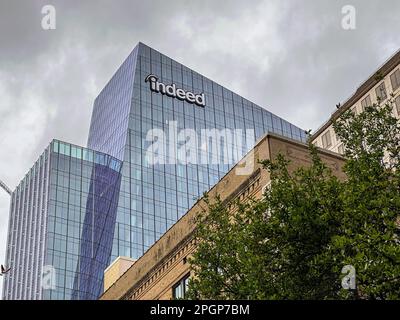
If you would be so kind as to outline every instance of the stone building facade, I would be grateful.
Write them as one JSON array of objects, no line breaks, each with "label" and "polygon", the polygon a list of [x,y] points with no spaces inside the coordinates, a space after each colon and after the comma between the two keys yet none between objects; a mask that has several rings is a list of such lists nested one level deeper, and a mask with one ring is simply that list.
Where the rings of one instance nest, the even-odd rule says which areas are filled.
[{"label": "stone building facade", "polygon": [[[117,279],[115,273],[110,274],[104,273],[108,288],[99,299],[108,300],[120,299],[133,300],[168,300],[180,297],[184,294],[184,289],[191,271],[188,258],[196,249],[193,235],[195,228],[195,218],[205,207],[205,202],[201,199],[175,224],[140,258],[136,262],[132,262],[132,266]],[[306,145],[291,139],[273,134],[267,134],[259,140],[254,149],[240,162],[227,173],[209,192],[210,198],[218,194],[226,205],[230,206],[234,199],[239,198],[243,201],[252,197],[257,198],[262,197],[263,192],[270,180],[268,172],[262,168],[258,161],[264,159],[273,159],[281,152],[290,162],[289,169],[293,170],[301,166],[308,166],[311,162],[309,153]],[[319,152],[322,159],[333,172],[337,176],[342,179],[345,177],[342,171],[343,159],[340,155],[320,149]],[[246,175],[237,174],[245,161],[254,165],[250,173]]]},{"label": "stone building facade", "polygon": [[312,136],[312,140],[315,145],[328,150],[343,154],[344,150],[344,146],[335,133],[332,125],[335,120],[339,118],[341,114],[350,109],[357,113],[362,112],[366,106],[370,106],[378,101],[378,96],[383,105],[390,97],[392,93],[394,96],[393,115],[400,119],[400,51],[398,51],[390,58],[363,83],[357,89],[353,95],[349,99],[339,106],[335,112],[331,116]]}]

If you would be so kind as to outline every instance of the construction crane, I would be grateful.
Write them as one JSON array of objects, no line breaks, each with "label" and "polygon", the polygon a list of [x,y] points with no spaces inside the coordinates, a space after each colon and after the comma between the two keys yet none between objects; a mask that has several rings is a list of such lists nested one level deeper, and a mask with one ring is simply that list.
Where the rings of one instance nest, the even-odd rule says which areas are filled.
[{"label": "construction crane", "polygon": [[[11,190],[4,182],[0,180],[0,187],[6,191],[9,195],[12,195],[12,191]],[[12,268],[8,268],[3,265],[1,265],[1,269],[0,276],[6,275],[10,270]]]},{"label": "construction crane", "polygon": [[10,196],[12,193],[11,189],[2,181],[0,179],[0,187],[6,191]]},{"label": "construction crane", "polygon": [[12,268],[8,268],[3,265],[1,265],[1,271],[0,276],[2,276],[8,273],[11,269]]}]

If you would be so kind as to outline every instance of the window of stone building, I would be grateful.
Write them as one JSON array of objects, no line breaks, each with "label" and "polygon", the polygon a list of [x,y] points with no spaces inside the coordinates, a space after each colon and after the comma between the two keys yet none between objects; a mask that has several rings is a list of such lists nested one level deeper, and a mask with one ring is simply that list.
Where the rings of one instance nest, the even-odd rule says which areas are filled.
[{"label": "window of stone building", "polygon": [[398,69],[392,74],[391,74],[390,78],[392,86],[393,91],[400,87],[400,69]]},{"label": "window of stone building", "polygon": [[333,131],[333,135],[335,139],[336,142],[339,142],[340,140],[338,136],[335,131]]},{"label": "window of stone building", "polygon": [[332,144],[330,131],[328,130],[327,132],[323,134],[321,138],[322,138],[322,144],[323,148],[329,148]]},{"label": "window of stone building", "polygon": [[371,95],[367,95],[362,101],[361,99],[361,105],[363,112],[366,108],[367,107],[372,106],[372,104],[370,96]]},{"label": "window of stone building", "polygon": [[190,274],[187,274],[173,286],[172,291],[173,289],[173,299],[184,299],[187,291],[188,290],[188,286]]},{"label": "window of stone building", "polygon": [[386,89],[385,84],[383,81],[375,90],[377,98],[381,101],[385,100],[387,97]]},{"label": "window of stone building", "polygon": [[344,147],[342,142],[338,147],[338,153],[343,155],[344,153]]},{"label": "window of stone building", "polygon": [[400,116],[400,95],[396,97],[395,102],[396,107],[397,115]]}]

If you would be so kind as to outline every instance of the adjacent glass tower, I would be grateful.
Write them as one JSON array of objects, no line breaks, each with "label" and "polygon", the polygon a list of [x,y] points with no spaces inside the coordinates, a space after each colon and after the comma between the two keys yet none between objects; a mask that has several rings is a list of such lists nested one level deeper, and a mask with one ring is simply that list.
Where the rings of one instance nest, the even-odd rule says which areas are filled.
[{"label": "adjacent glass tower", "polygon": [[[172,225],[185,213],[204,192],[210,189],[236,163],[192,161],[186,164],[179,161],[152,164],[147,154],[154,140],[149,133],[156,128],[166,133],[165,149],[177,157],[178,150],[186,141],[176,141],[176,135],[184,129],[192,129],[196,135],[206,128],[220,133],[226,130],[240,130],[242,141],[255,141],[269,131],[298,140],[306,140],[304,131],[146,45],[139,43],[124,62],[95,100],[88,139],[88,149],[53,140],[12,194],[6,262],[12,269],[4,278],[3,299],[96,299],[102,292],[103,272],[112,260],[121,255],[137,259]],[[217,140],[211,148],[208,141],[196,140],[195,149],[199,160],[202,156],[209,158],[215,150],[224,148]],[[221,139],[240,159],[253,145],[232,143],[224,132]],[[202,100],[195,103],[195,96]]]},{"label": "adjacent glass tower", "polygon": [[115,225],[116,210],[121,178],[121,162],[114,157],[59,141],[53,140],[12,194],[6,260],[6,265],[12,268],[4,279],[3,299],[13,300],[30,299],[95,299],[102,287],[103,271],[109,264]]}]

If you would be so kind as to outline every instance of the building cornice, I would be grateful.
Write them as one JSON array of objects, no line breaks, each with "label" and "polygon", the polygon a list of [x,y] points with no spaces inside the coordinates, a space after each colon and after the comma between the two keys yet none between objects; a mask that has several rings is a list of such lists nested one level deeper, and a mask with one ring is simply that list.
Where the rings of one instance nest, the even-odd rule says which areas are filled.
[{"label": "building cornice", "polygon": [[333,122],[339,118],[339,116],[349,109],[351,107],[376,85],[383,80],[379,77],[377,80],[377,74],[385,78],[400,62],[400,49],[379,68],[379,69],[357,88],[356,92],[347,100],[345,101],[343,105],[332,114],[328,121],[327,121],[312,134],[311,139],[313,141],[330,126]]}]

